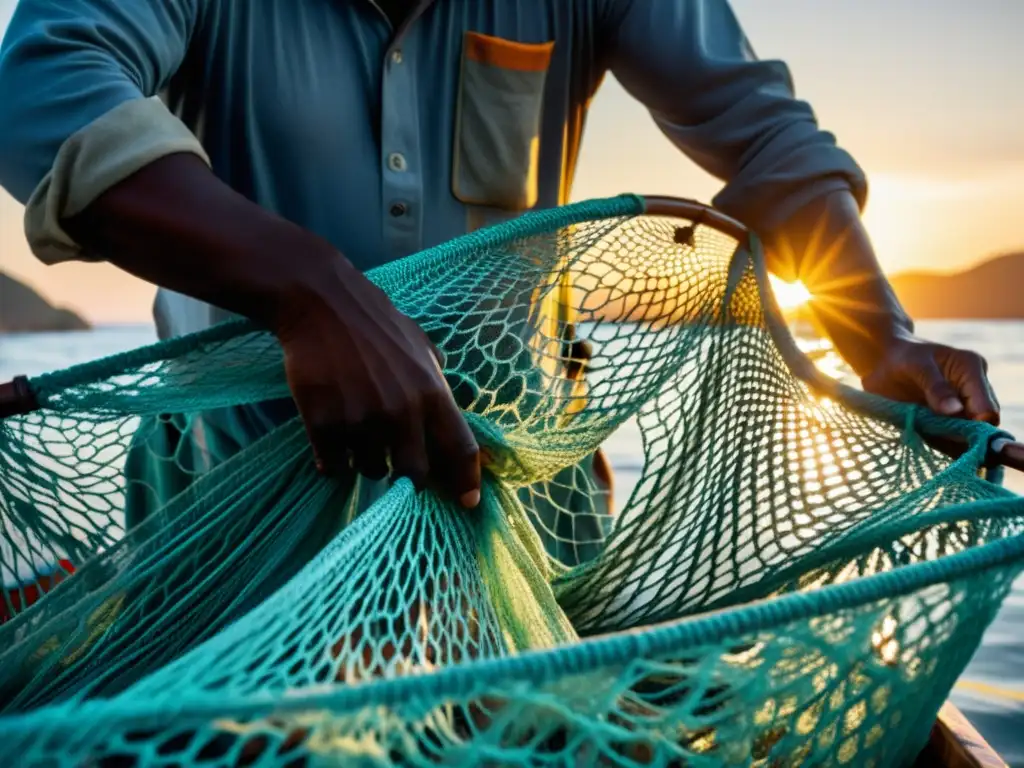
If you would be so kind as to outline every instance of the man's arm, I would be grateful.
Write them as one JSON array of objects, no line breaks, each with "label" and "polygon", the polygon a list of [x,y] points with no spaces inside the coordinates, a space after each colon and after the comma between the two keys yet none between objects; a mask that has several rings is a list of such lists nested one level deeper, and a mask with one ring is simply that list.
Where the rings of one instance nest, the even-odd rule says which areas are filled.
[{"label": "man's arm", "polygon": [[927,403],[933,410],[997,422],[998,406],[985,377],[985,363],[978,355],[922,341],[913,336],[913,326],[896,299],[878,263],[859,216],[868,191],[865,174],[829,133],[821,130],[809,105],[795,98],[789,69],[779,61],[758,61],[727,0],[608,0],[604,22],[612,72],[628,91],[646,105],[663,133],[701,167],[727,183],[714,204],[758,233],[766,243],[770,268],[785,279],[800,278],[815,296],[814,307],[842,356],[853,366],[868,389],[890,397]]},{"label": "man's arm", "polygon": [[812,294],[811,308],[844,358],[861,378],[865,389],[898,400],[926,403],[932,410],[948,415],[958,415],[999,424],[999,405],[987,379],[987,363],[979,354],[929,342],[914,336],[914,325],[899,303],[879,265],[853,196],[840,191],[817,198],[767,236],[768,262],[781,275],[800,279]]},{"label": "man's arm", "polygon": [[45,261],[100,257],[144,279],[257,320],[276,333],[284,349],[288,381],[324,471],[345,471],[350,454],[355,468],[370,477],[383,477],[390,468],[421,486],[431,480],[472,507],[479,498],[479,469],[475,442],[445,383],[425,334],[327,242],[258,207],[215,177],[196,138],[154,98],[183,59],[203,0],[155,0],[127,4],[119,0],[21,0],[0,54],[0,134],[5,137],[0,163],[0,183],[26,204],[26,224],[32,249]]}]

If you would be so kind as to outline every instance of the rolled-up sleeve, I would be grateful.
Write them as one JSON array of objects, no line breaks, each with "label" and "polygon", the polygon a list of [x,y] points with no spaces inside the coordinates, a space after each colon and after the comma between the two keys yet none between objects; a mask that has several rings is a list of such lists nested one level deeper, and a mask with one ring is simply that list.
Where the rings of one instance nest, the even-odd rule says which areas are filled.
[{"label": "rolled-up sleeve", "polygon": [[20,0],[0,51],[0,184],[26,206],[25,231],[35,255],[49,263],[89,257],[61,227],[61,221],[80,212],[106,190],[162,156],[189,151],[209,162],[196,136],[155,97],[167,84],[184,58],[203,0]]},{"label": "rolled-up sleeve", "polygon": [[862,207],[868,192],[864,173],[848,153],[838,147],[834,135],[820,129],[811,106],[795,97],[791,75],[784,62],[757,59],[727,0],[614,0],[608,17],[611,46],[610,70],[625,88],[648,108],[660,129],[677,147],[708,172],[727,183],[713,204],[758,232],[772,232],[807,203],[834,190],[850,189]]}]

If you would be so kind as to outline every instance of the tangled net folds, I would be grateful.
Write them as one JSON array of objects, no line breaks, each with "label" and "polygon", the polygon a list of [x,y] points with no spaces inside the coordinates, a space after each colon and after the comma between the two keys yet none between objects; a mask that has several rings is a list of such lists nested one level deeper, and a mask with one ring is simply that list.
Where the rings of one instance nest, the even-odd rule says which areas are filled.
[{"label": "tangled net folds", "polygon": [[[0,576],[6,585],[0,634],[0,763],[33,766],[438,766],[897,765],[912,760],[1024,561],[1024,503],[983,472],[986,447],[1000,433],[986,425],[956,421],[850,390],[817,374],[790,339],[771,295],[756,238],[737,240],[712,225],[644,214],[644,200],[629,196],[536,213],[380,268],[370,275],[402,311],[417,320],[446,355],[445,375],[489,459],[480,509],[468,514],[402,480],[389,486],[319,477],[297,418],[267,419],[263,403],[287,400],[280,350],[271,336],[241,321],[32,380],[39,410],[0,421]],[[639,430],[645,455],[640,477],[623,508],[610,515],[608,489],[594,478],[595,451],[619,428]],[[928,447],[929,436],[958,437],[970,448],[956,461]]]}]

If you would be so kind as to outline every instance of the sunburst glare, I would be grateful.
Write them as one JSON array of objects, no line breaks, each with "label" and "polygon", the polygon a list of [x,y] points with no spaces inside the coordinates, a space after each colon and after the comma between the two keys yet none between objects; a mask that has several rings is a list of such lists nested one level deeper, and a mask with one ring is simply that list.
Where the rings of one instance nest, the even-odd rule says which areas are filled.
[{"label": "sunburst glare", "polygon": [[779,307],[784,311],[794,310],[806,304],[813,296],[801,281],[787,282],[771,275],[770,280],[772,289]]}]

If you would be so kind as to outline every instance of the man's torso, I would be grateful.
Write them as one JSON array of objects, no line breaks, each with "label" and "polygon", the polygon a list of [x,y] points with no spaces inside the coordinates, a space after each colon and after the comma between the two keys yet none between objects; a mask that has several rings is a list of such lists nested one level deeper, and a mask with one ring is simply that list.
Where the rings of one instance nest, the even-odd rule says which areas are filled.
[{"label": "man's torso", "polygon": [[[587,105],[603,75],[599,53],[602,43],[601,0],[438,0],[408,5],[405,21],[396,31],[381,8],[368,0],[209,0],[202,12],[185,61],[164,92],[167,102],[203,142],[215,172],[241,194],[332,241],[358,268],[366,270],[532,208],[552,207],[567,200]],[[176,295],[162,294],[157,307],[162,336],[190,332],[222,319],[221,313]],[[403,3],[393,2],[386,10],[401,12]]]}]

